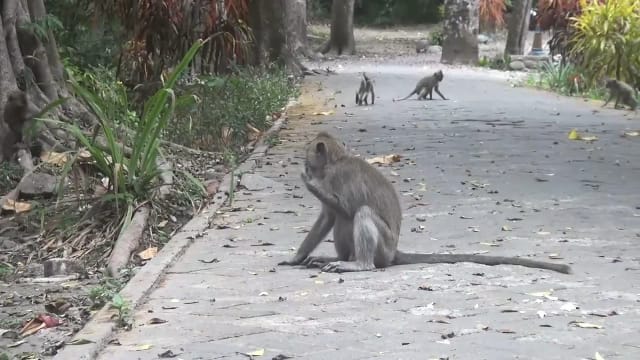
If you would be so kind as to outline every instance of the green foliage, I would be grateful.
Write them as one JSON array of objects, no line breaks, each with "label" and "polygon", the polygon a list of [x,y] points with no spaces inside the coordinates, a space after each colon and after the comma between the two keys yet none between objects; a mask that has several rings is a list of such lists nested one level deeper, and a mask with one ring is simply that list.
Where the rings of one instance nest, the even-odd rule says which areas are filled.
[{"label": "green foliage", "polygon": [[429,33],[430,39],[430,43],[433,45],[437,45],[442,46],[444,35],[442,28],[437,28],[433,30]]},{"label": "green foliage", "polygon": [[119,294],[115,294],[112,299],[110,304],[110,308],[118,310],[115,318],[117,326],[123,328],[128,328],[132,325],[131,318],[131,308],[129,303]]},{"label": "green foliage", "polygon": [[68,59],[64,59],[63,61],[70,78],[74,79],[76,83],[101,100],[106,117],[112,120],[115,125],[123,125],[132,128],[137,127],[139,118],[129,101],[129,95],[126,87],[121,81],[117,80],[115,69],[103,66],[88,66],[87,70],[82,70]]},{"label": "green foliage", "polygon": [[47,14],[43,19],[35,21],[25,23],[22,25],[23,29],[30,31],[40,40],[44,42],[48,39],[48,31],[56,32],[63,29],[63,24],[56,16],[51,14]]},{"label": "green foliage", "polygon": [[14,271],[12,267],[7,264],[3,263],[0,263],[0,281],[5,281],[9,275],[11,275],[13,272]]},{"label": "green foliage", "polygon": [[46,3],[49,16],[56,18],[62,27],[51,26],[57,42],[62,57],[72,59],[74,64],[79,65],[82,69],[92,66],[104,65],[105,66],[114,65],[114,61],[121,47],[123,31],[120,25],[104,14],[96,14],[94,0],[57,0]]},{"label": "green foliage", "polygon": [[[71,79],[74,89],[90,107],[97,117],[99,132],[104,134],[106,146],[99,145],[94,136],[88,135],[76,125],[58,122],[68,130],[88,152],[92,158],[94,167],[108,180],[107,187],[108,193],[101,199],[106,203],[115,203],[116,217],[119,222],[120,233],[125,230],[130,222],[136,207],[142,202],[153,200],[161,172],[158,163],[160,156],[160,138],[174,112],[176,100],[173,89],[180,74],[184,71],[204,42],[198,41],[191,48],[160,90],[155,93],[146,103],[144,112],[132,134],[126,131],[119,134],[115,132],[115,122],[112,117],[115,112],[109,108],[102,99],[82,86],[76,80]],[[69,172],[73,162],[68,162],[65,170]],[[126,153],[121,145],[130,146],[130,151]]]},{"label": "green foliage", "polygon": [[22,176],[24,171],[18,164],[14,164],[6,161],[0,162],[0,193],[4,194],[15,188]]},{"label": "green foliage", "polygon": [[91,288],[88,294],[88,297],[92,303],[91,308],[94,309],[100,308],[103,306],[119,292],[123,288],[124,284],[117,279],[111,278],[103,278],[98,286]]},{"label": "green foliage", "polygon": [[508,64],[511,62],[509,54],[505,56],[497,56],[493,58],[489,58],[484,55],[479,61],[479,66],[498,70],[508,70]]},{"label": "green foliage", "polygon": [[600,81],[604,76],[614,76],[618,79],[633,83],[636,82],[637,71],[640,67],[640,58],[638,54],[640,50],[640,3],[636,0],[624,0],[608,1],[603,4],[599,2],[583,0],[581,4],[582,11],[580,15],[571,19],[574,32],[571,41],[571,55],[579,59],[579,65],[584,69],[587,80],[590,84]]},{"label": "green foliage", "polygon": [[529,76],[526,81],[528,86],[533,86],[553,91],[565,95],[576,95],[593,99],[603,99],[606,94],[606,90],[601,86],[588,84],[585,80],[585,77],[580,69],[571,64],[553,63],[546,63],[539,74]]},{"label": "green foliage", "polygon": [[268,129],[272,124],[272,113],[283,107],[290,98],[296,94],[297,90],[289,81],[283,69],[273,68],[265,71],[251,68],[238,68],[235,73],[224,76],[202,76],[194,84],[184,86],[175,121],[169,124],[167,136],[171,141],[191,147],[211,151],[230,151],[234,153],[247,143],[255,128],[261,131]]},{"label": "green foliage", "polygon": [[[382,26],[389,26],[403,24],[431,24],[440,22],[443,18],[444,14],[443,8],[444,0],[366,0],[368,1],[356,2],[354,13],[354,19],[357,23],[369,25]],[[321,0],[322,3],[331,1]]]}]

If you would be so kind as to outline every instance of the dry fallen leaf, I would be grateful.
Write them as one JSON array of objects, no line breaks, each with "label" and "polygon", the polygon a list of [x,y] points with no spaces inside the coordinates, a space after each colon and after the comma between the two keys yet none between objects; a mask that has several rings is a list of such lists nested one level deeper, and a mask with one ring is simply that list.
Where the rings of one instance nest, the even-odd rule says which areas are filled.
[{"label": "dry fallen leaf", "polygon": [[367,158],[367,162],[370,164],[377,164],[375,163],[382,164],[391,164],[400,161],[401,157],[401,155],[395,154],[389,154],[391,155],[380,156],[368,159]]},{"label": "dry fallen leaf", "polygon": [[43,162],[47,163],[52,165],[61,166],[67,163],[68,159],[68,154],[66,153],[50,152],[44,152],[40,157]]},{"label": "dry fallen leaf", "polygon": [[150,247],[145,250],[142,251],[137,254],[142,260],[149,260],[156,256],[158,251],[158,248],[156,247]]},{"label": "dry fallen leaf", "polygon": [[265,350],[263,349],[258,349],[251,352],[245,353],[245,355],[250,356],[263,356],[265,352]]},{"label": "dry fallen leaf", "polygon": [[5,203],[2,205],[2,209],[6,211],[13,211],[18,214],[21,213],[27,212],[31,210],[31,204],[29,203],[16,201],[11,199],[6,199]]},{"label": "dry fallen leaf", "polygon": [[313,115],[322,115],[326,116],[331,115],[334,113],[332,110],[330,111],[314,112]]},{"label": "dry fallen leaf", "polygon": [[151,349],[154,346],[151,344],[145,344],[138,346],[136,349],[136,351],[142,351]]},{"label": "dry fallen leaf", "polygon": [[480,244],[482,245],[495,247],[499,247],[501,245],[497,243],[481,242]]},{"label": "dry fallen leaf", "polygon": [[603,326],[596,324],[581,322],[573,321],[568,324],[573,324],[578,327],[588,329],[602,329],[603,327]]},{"label": "dry fallen leaf", "polygon": [[599,139],[595,136],[584,136],[578,133],[576,129],[572,129],[569,133],[568,135],[568,139],[571,140],[578,140],[589,141],[593,141]]}]

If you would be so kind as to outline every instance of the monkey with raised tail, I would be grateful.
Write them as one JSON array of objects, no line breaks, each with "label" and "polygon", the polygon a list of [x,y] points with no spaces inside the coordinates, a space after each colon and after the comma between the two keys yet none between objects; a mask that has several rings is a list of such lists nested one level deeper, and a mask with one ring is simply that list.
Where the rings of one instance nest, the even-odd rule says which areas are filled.
[{"label": "monkey with raised tail", "polygon": [[434,90],[444,100],[448,100],[439,90],[439,84],[443,79],[443,74],[442,70],[438,70],[431,75],[426,76],[419,80],[414,89],[411,93],[404,98],[393,101],[400,101],[405,100],[412,96],[412,95],[417,94],[419,100],[424,100],[428,94],[431,101],[432,99],[432,94]]},{"label": "monkey with raised tail", "polygon": [[360,87],[356,93],[356,105],[362,105],[363,101],[365,105],[368,105],[367,97],[370,92],[371,96],[371,104],[373,105],[375,100],[375,96],[373,84],[370,78],[369,79],[363,71],[363,78],[360,83]]},{"label": "monkey with raised tail", "polygon": [[604,108],[615,96],[615,101],[614,108],[618,109],[619,101],[631,108],[631,110],[635,111],[637,107],[637,101],[635,98],[636,93],[633,87],[622,81],[614,79],[607,78],[605,81],[605,86],[609,91],[610,95],[607,101],[603,105]]},{"label": "monkey with raised tail", "polygon": [[[401,225],[402,213],[398,196],[392,184],[381,172],[361,158],[348,155],[343,145],[327,132],[321,132],[307,145],[306,152],[305,169],[301,177],[307,188],[322,204],[321,212],[292,259],[280,262],[279,265],[305,265],[309,267],[320,267],[327,272],[341,272],[364,271],[387,267],[393,265],[427,263],[447,263],[470,262],[488,265],[509,264],[551,270],[563,273],[571,273],[571,268],[567,265],[513,257],[491,256],[468,254],[435,254],[405,253],[397,250]],[[332,228],[335,249],[338,257],[309,256]]]}]

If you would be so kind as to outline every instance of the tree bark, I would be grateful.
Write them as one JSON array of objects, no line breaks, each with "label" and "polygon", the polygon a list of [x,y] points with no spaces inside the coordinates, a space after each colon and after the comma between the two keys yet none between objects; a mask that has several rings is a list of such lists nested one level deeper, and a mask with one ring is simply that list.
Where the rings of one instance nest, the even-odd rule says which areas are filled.
[{"label": "tree bark", "polygon": [[253,63],[256,65],[264,65],[274,62],[285,67],[289,72],[297,74],[301,73],[304,68],[296,56],[295,48],[300,42],[299,35],[294,32],[298,30],[301,23],[294,23],[287,21],[297,15],[294,4],[298,0],[252,0],[250,4],[250,25],[253,31],[254,41],[253,49],[254,53]]},{"label": "tree bark", "polygon": [[505,56],[510,55],[520,55],[524,54],[525,43],[529,28],[530,14],[529,16],[532,4],[532,0],[512,0],[513,8],[512,13],[508,21],[508,32],[505,49]]},{"label": "tree bark", "polygon": [[288,45],[295,56],[309,56],[309,53],[307,39],[307,7],[306,0],[287,0],[286,16],[287,20],[287,31],[289,44]]},{"label": "tree bark", "polygon": [[340,55],[344,53],[350,55],[355,54],[355,45],[353,19],[355,3],[355,0],[333,0],[332,5],[332,17],[330,31],[330,38],[328,43],[320,50],[324,54],[333,51]]},{"label": "tree bark", "polygon": [[479,0],[445,0],[445,19],[443,29],[443,40],[441,62],[447,64],[477,64],[479,53],[477,38],[479,25]]},{"label": "tree bark", "polygon": [[[53,78],[61,86],[63,82],[63,67],[60,58],[56,41],[52,30],[48,28],[46,41],[44,45],[46,49],[47,56]],[[32,21],[40,21],[45,19],[46,15],[46,9],[43,0],[28,0],[29,13],[31,14]]]}]

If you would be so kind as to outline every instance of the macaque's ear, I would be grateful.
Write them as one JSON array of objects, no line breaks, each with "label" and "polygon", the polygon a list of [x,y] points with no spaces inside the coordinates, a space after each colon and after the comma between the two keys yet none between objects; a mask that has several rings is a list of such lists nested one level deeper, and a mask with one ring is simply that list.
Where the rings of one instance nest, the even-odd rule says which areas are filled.
[{"label": "macaque's ear", "polygon": [[326,155],[327,151],[326,144],[322,142],[318,142],[316,145],[316,153],[327,156]]}]

